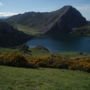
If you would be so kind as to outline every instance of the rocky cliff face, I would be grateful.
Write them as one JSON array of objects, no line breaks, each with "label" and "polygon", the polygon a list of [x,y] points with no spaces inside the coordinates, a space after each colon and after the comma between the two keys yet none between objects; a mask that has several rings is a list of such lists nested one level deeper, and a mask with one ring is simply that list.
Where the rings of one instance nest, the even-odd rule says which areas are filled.
[{"label": "rocky cliff face", "polygon": [[30,12],[22,14],[17,15],[9,18],[10,19],[6,19],[10,22],[13,22],[17,24],[22,24],[20,25],[31,27],[29,28],[34,28],[34,30],[37,30],[46,34],[56,34],[67,33],[72,32],[72,29],[78,27],[82,26],[86,24],[87,24],[87,23],[86,19],[82,16],[80,12],[71,6],[64,6],[64,7],[58,10],[51,12],[42,13],[38,12],[39,13],[35,12]]},{"label": "rocky cliff face", "polygon": [[9,47],[19,45],[23,43],[26,43],[24,42],[31,38],[31,36],[24,34],[24,33],[17,30],[7,23],[2,21],[0,21],[0,46],[5,47]]},{"label": "rocky cliff face", "polygon": [[[63,12],[59,14],[60,16],[59,15],[58,19],[54,24],[48,31],[48,32],[45,33],[55,33],[53,34],[57,33],[55,34],[63,33],[67,33],[72,32],[72,29],[75,28],[83,26],[87,24],[87,22],[85,18],[80,14],[80,12],[71,6],[66,6],[62,8],[63,10]],[[58,11],[56,12],[62,12],[60,11],[62,10]]]}]

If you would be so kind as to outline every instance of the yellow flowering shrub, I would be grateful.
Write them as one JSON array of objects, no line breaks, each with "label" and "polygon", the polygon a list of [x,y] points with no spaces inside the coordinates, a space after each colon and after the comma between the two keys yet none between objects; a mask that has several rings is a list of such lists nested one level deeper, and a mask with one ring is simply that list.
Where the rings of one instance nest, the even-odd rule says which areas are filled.
[{"label": "yellow flowering shrub", "polygon": [[0,54],[0,65],[6,65],[15,66],[22,67],[26,67],[30,68],[28,67],[32,68],[43,67],[58,68],[68,69],[75,70],[80,70],[90,72],[90,59],[89,57],[85,58],[76,58],[72,59],[68,58],[64,58],[57,56],[52,55],[50,56],[33,57],[27,56],[20,53],[9,53],[7,54]]}]

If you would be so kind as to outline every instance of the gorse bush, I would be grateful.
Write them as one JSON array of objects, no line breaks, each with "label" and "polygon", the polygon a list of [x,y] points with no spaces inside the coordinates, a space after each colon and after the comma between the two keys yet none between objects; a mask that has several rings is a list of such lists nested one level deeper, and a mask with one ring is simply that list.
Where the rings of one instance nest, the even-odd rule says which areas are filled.
[{"label": "gorse bush", "polygon": [[[18,53],[10,53],[8,54],[1,54],[0,57],[0,64],[3,65],[15,66],[20,67],[34,67],[36,66],[32,64],[34,63],[29,63],[28,58],[28,57],[25,56],[25,55]],[[29,58],[29,59],[30,59],[31,58]]]},{"label": "gorse bush", "polygon": [[79,59],[74,59],[70,62],[71,64],[69,66],[70,69],[79,70],[87,71],[90,72],[90,58],[77,58]]},{"label": "gorse bush", "polygon": [[15,53],[9,53],[11,54],[6,54],[0,55],[0,64],[8,65],[17,66],[26,66],[27,62],[27,60],[25,56],[18,53],[17,54]]},{"label": "gorse bush", "polygon": [[52,55],[50,56],[33,57],[24,55],[20,53],[10,53],[8,54],[0,54],[0,64],[3,65],[15,66],[20,67],[26,67],[30,68],[28,67],[33,68],[43,67],[58,68],[68,69],[75,70],[80,70],[90,72],[90,58],[76,58],[72,59],[68,58],[64,58],[57,56]]}]

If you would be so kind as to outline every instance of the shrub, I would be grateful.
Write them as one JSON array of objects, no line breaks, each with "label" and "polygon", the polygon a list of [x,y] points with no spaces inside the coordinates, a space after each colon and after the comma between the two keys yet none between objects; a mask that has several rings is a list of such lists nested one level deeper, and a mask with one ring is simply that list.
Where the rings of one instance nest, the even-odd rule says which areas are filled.
[{"label": "shrub", "polygon": [[24,55],[20,53],[10,53],[8,54],[1,54],[0,57],[0,64],[3,65],[15,66],[20,67],[34,67],[36,66],[32,64],[34,63],[29,63],[29,59],[31,58],[28,58]]},{"label": "shrub", "polygon": [[43,67],[58,68],[69,69],[76,70],[80,70],[90,72],[90,58],[76,58],[72,59],[68,58],[64,58],[57,56],[52,55],[50,56],[33,57],[28,56],[24,55],[21,53],[11,53],[7,54],[0,54],[0,64],[3,65],[7,65],[21,67],[35,68],[39,67]]}]

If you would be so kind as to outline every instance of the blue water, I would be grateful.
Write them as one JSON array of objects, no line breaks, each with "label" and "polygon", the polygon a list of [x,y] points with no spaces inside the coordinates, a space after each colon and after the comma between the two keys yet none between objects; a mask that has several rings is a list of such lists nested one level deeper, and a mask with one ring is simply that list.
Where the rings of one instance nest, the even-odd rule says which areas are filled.
[{"label": "blue water", "polygon": [[38,46],[43,46],[47,48],[51,51],[56,52],[90,52],[90,37],[85,37],[75,36],[69,35],[66,35],[62,36],[54,36],[44,37],[34,38],[31,40],[27,42],[27,45],[30,47],[34,47],[40,45]]}]

